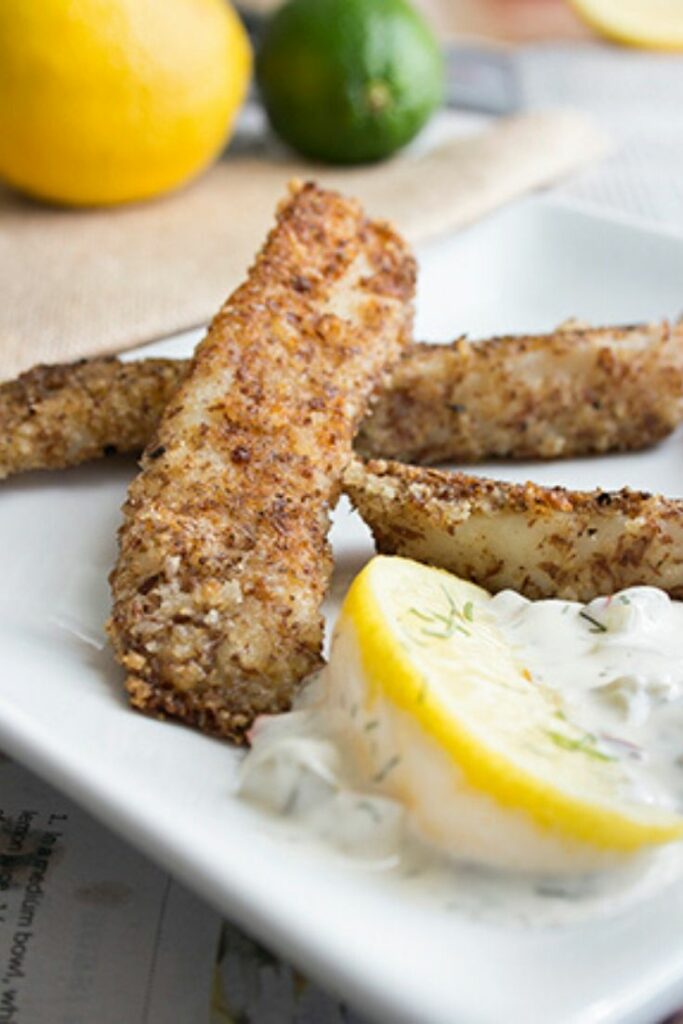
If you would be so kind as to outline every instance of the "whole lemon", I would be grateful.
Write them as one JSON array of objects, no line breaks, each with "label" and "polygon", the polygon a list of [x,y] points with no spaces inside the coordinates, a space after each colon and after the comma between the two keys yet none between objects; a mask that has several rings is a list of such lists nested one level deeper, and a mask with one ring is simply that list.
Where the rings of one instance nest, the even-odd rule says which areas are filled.
[{"label": "whole lemon", "polygon": [[111,204],[152,197],[182,184],[206,166],[223,147],[248,85],[252,57],[246,33],[234,10],[222,0],[0,0],[0,177],[30,195],[62,204],[83,205]]}]

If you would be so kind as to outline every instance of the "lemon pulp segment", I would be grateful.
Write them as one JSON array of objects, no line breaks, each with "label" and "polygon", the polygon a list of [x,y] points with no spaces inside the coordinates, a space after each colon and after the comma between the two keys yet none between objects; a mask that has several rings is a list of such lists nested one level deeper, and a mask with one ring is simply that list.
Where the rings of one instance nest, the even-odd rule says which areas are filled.
[{"label": "lemon pulp segment", "polygon": [[627,853],[649,845],[671,841],[683,835],[683,818],[667,809],[639,801],[620,763],[586,747],[581,730],[567,719],[555,693],[533,681],[521,657],[501,634],[487,608],[491,598],[486,591],[447,573],[400,558],[378,557],[368,564],[352,584],[342,610],[339,630],[350,627],[355,635],[369,709],[378,701],[387,701],[419,725],[420,732],[446,756],[471,789],[489,797],[504,809],[520,812],[539,827],[561,837],[604,850]]}]

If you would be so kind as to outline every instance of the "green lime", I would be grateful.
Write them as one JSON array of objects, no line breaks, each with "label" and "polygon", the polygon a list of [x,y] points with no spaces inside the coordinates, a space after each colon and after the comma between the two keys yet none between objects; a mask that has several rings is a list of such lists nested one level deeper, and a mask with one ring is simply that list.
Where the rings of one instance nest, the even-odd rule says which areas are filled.
[{"label": "green lime", "polygon": [[409,142],[420,130],[441,101],[443,90],[443,58],[438,44],[426,21],[404,0],[290,0],[275,13],[266,30],[257,58],[256,74],[263,100],[273,130],[285,141],[307,157],[331,163],[348,164],[381,160]]}]

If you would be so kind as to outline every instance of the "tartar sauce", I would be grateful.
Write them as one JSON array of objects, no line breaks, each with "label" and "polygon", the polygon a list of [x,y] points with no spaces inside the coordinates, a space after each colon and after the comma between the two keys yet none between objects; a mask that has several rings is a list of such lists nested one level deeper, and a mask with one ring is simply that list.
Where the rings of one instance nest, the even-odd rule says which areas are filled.
[{"label": "tartar sauce", "polygon": [[[556,600],[530,601],[511,591],[502,591],[489,602],[487,610],[534,680],[557,692],[566,715],[590,735],[596,751],[623,764],[640,801],[683,810],[683,605],[653,587],[636,587],[585,604]],[[355,857],[389,868],[419,862],[422,871],[427,863],[443,875],[443,850],[431,853],[422,846],[418,857],[408,809],[385,795],[362,790],[346,743],[348,723],[340,720],[339,709],[325,704],[325,672],[305,690],[291,713],[258,721],[252,737],[253,747],[242,765],[241,795]],[[528,891],[544,891],[539,877],[528,878]],[[585,867],[577,862],[576,879],[585,878]],[[648,876],[656,854],[644,859]],[[486,892],[490,891],[492,875],[486,874]],[[458,861],[458,850],[447,850],[448,855]],[[595,893],[595,878],[588,887]],[[675,857],[681,860],[677,843]]]},{"label": "tartar sauce", "polygon": [[649,587],[635,587],[608,597],[599,597],[585,606],[560,600],[529,601],[514,592],[505,590],[494,597],[489,607],[496,616],[498,627],[523,659],[534,679],[560,693],[567,716],[596,738],[597,749],[627,764],[631,781],[641,800],[680,810],[683,804],[683,603],[672,601],[664,591]]}]

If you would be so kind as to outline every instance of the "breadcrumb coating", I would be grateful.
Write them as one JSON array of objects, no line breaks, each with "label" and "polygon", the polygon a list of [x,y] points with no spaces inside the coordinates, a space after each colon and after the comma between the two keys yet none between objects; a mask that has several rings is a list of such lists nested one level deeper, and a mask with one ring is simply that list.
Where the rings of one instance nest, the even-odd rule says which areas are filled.
[{"label": "breadcrumb coating", "polygon": [[400,555],[446,569],[495,592],[509,587],[532,599],[557,598],[585,601],[639,584],[660,587],[676,599],[683,599],[683,510],[681,502],[626,489],[616,492],[584,492],[542,487],[529,482],[519,485],[451,472],[408,466],[398,462],[373,461],[363,464],[358,460],[349,465],[344,476],[344,488],[373,534],[379,553]]},{"label": "breadcrumb coating", "polygon": [[0,385],[0,479],[16,473],[38,469],[60,469],[121,452],[141,451],[157,427],[162,412],[177,388],[187,364],[165,359],[147,359],[139,363],[124,363],[112,357],[51,366],[36,366],[16,379]]},{"label": "breadcrumb coating", "polygon": [[[451,461],[462,464],[494,458],[547,459],[644,448],[657,442],[673,430],[683,418],[683,325],[665,323],[627,327],[563,328],[546,335],[500,337],[474,342],[461,339],[448,346],[419,344],[409,347],[361,428],[355,446],[363,456],[426,463]],[[96,359],[66,366],[38,367],[0,389],[0,477],[28,469],[63,468],[113,452],[140,452],[156,428],[164,408],[188,368],[188,361],[147,359],[125,364],[113,359]]]},{"label": "breadcrumb coating", "polygon": [[119,537],[120,557],[111,577],[114,606],[108,629],[117,656],[127,671],[126,685],[134,707],[159,715],[172,715],[211,733],[241,741],[256,715],[281,711],[289,705],[300,681],[321,664],[322,602],[333,566],[327,536],[330,511],[338,499],[342,471],[351,457],[353,437],[371,394],[410,339],[415,273],[414,258],[389,226],[366,220],[358,204],[310,184],[296,188],[279,209],[277,222],[244,283],[219,311],[145,453],[140,474],[130,487]]},{"label": "breadcrumb coating", "polygon": [[475,342],[462,339],[449,346],[415,345],[398,366],[387,389],[361,428],[355,447],[363,456],[426,464],[438,462],[474,463],[492,458],[545,459],[645,448],[669,434],[683,418],[683,325],[665,323],[624,327],[585,328],[565,327],[547,335],[510,336]]}]

